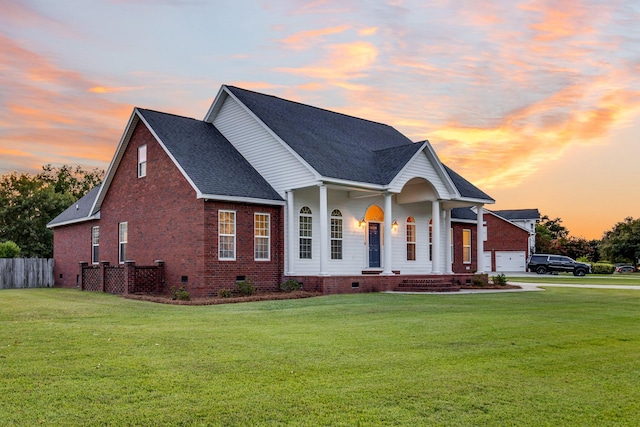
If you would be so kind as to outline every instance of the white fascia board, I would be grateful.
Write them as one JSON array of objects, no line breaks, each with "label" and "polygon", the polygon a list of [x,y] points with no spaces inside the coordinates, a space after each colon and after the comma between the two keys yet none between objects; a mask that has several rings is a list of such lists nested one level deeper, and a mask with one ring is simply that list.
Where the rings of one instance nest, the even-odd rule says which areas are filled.
[{"label": "white fascia board", "polygon": [[99,220],[100,218],[100,212],[97,212],[96,214],[86,217],[79,218],[62,222],[51,225],[47,224],[46,228],[52,229],[57,227],[62,226],[79,223],[94,220]]},{"label": "white fascia board", "polygon": [[424,151],[426,148],[427,157],[430,157],[436,164],[436,171],[443,181],[447,186],[454,196],[453,198],[460,198],[461,196],[457,188],[449,175],[446,171],[444,167],[437,154],[431,145],[428,140],[425,140],[425,147],[419,151]]},{"label": "white fascia board", "polygon": [[213,124],[215,116],[220,109],[226,97],[230,97],[235,100],[238,104],[277,141],[313,174],[315,179],[322,179],[321,175],[303,158],[284,141],[243,103],[224,85],[221,87],[221,93],[224,89],[224,94],[219,93],[205,118],[205,121]]},{"label": "white fascia board", "polygon": [[333,185],[341,187],[347,187],[348,190],[377,191],[388,191],[388,186],[384,185],[366,183],[354,181],[337,179],[333,178],[328,178],[326,177],[320,181],[317,185]]},{"label": "white fascia board", "polygon": [[224,101],[228,95],[228,91],[224,90],[226,85],[222,85],[218,91],[212,103],[203,120],[205,122],[212,124],[215,117],[224,103]]},{"label": "white fascia board", "polygon": [[276,200],[264,199],[245,197],[229,196],[225,195],[205,194],[198,192],[197,198],[200,199],[221,201],[232,202],[244,203],[265,205],[284,206],[286,203],[286,201],[280,201]]},{"label": "white fascia board", "polygon": [[128,144],[140,116],[137,108],[134,108],[128,122],[124,132],[119,142],[118,146],[110,163],[102,183],[98,194],[91,208],[90,213],[95,213],[100,210],[101,204],[105,197],[109,187]]}]

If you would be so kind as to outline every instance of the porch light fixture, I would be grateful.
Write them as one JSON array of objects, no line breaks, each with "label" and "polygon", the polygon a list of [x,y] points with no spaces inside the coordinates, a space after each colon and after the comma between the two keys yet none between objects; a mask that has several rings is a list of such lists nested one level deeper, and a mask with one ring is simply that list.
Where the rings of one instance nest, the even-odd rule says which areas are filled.
[{"label": "porch light fixture", "polygon": [[396,221],[395,219],[392,223],[392,227],[394,230],[397,229],[398,225],[397,219]]},{"label": "porch light fixture", "polygon": [[362,227],[365,225],[365,219],[364,217],[360,219],[359,222],[359,226]]}]

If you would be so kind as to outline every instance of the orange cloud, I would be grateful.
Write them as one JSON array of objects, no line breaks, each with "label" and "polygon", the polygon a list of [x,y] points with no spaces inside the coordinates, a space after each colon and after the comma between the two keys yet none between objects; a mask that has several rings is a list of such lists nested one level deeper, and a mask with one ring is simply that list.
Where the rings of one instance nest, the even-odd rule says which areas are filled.
[{"label": "orange cloud", "polygon": [[298,50],[308,49],[312,43],[316,43],[323,38],[323,36],[331,35],[345,32],[351,27],[345,25],[341,26],[300,32],[279,41],[291,49]]},{"label": "orange cloud", "polygon": [[356,42],[332,45],[327,48],[329,54],[319,63],[310,67],[290,68],[277,68],[276,71],[308,77],[340,82],[365,76],[375,61],[378,53],[377,48],[372,44],[367,42],[357,41]]}]

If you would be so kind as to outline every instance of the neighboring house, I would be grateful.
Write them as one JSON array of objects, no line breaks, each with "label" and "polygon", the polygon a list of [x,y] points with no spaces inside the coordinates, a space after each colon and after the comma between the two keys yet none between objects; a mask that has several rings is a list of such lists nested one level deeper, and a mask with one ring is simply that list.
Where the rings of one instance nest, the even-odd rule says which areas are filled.
[{"label": "neighboring house", "polygon": [[[483,255],[483,267],[486,272],[501,272],[526,271],[526,262],[532,252],[529,246],[530,232],[527,228],[505,218],[497,212],[484,209],[483,216],[484,221],[481,236],[484,242]],[[453,271],[457,273],[476,271],[477,267],[477,245],[473,244],[478,238],[476,217],[477,218],[476,208],[457,208],[452,211],[453,257]]]},{"label": "neighboring house", "polygon": [[[135,107],[102,183],[48,225],[54,230],[55,286],[76,287],[82,279],[80,261],[111,268],[134,260],[136,265],[163,264],[165,287],[183,286],[194,296],[214,295],[219,289],[234,289],[237,281],[249,279],[258,289],[273,290],[290,277],[304,283],[304,287],[327,293],[386,290],[395,287],[401,278],[435,275],[454,282],[451,267],[451,211],[460,207],[481,207],[495,201],[441,162],[428,141],[413,143],[393,127],[230,86],[222,86],[203,121]],[[476,209],[475,224],[483,224],[483,209]],[[476,240],[472,250],[483,253],[483,242]],[[482,263],[474,263],[474,271],[484,272]]]},{"label": "neighboring house", "polygon": [[493,212],[510,221],[515,224],[519,225],[523,228],[529,231],[529,254],[535,253],[535,247],[536,243],[535,239],[536,235],[536,225],[540,220],[540,214],[538,209],[517,209],[513,210],[495,210]]}]

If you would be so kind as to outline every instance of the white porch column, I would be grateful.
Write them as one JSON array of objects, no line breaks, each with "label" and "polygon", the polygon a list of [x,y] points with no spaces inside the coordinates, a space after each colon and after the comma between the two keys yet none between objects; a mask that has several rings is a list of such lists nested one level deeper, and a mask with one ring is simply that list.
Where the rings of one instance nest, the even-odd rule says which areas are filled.
[{"label": "white porch column", "polygon": [[285,275],[290,276],[295,275],[295,227],[294,194],[293,190],[286,191],[286,229],[287,235],[285,256],[286,260]]},{"label": "white porch column", "polygon": [[327,271],[328,259],[328,252],[329,248],[328,241],[328,212],[327,189],[326,185],[319,185],[320,219],[320,246],[319,250],[320,254],[320,258],[319,275],[330,275]]},{"label": "white porch column", "polygon": [[451,246],[452,248],[451,233],[451,208],[444,209],[445,217],[445,273],[449,274],[453,274],[452,267],[452,253]]},{"label": "white porch column", "polygon": [[441,255],[442,251],[440,227],[441,212],[440,209],[440,203],[437,199],[432,202],[432,233],[433,231],[432,240],[432,274],[441,274],[442,272],[440,264]]},{"label": "white porch column", "polygon": [[384,256],[383,275],[393,275],[392,266],[392,233],[391,229],[393,220],[392,213],[392,193],[385,193],[384,198],[384,232],[383,236],[384,246]]},{"label": "white porch column", "polygon": [[484,273],[484,244],[483,213],[483,205],[477,205],[477,236],[476,240],[477,246],[477,266],[476,273]]}]

